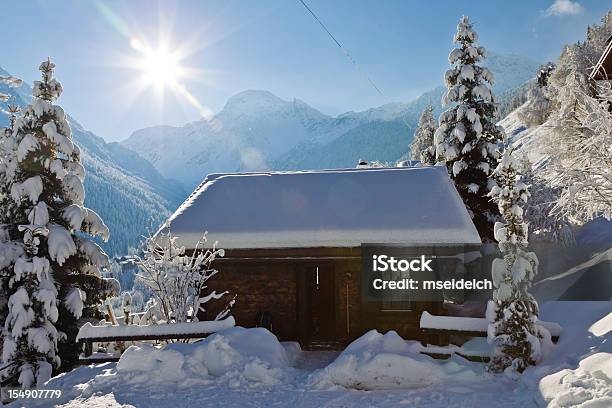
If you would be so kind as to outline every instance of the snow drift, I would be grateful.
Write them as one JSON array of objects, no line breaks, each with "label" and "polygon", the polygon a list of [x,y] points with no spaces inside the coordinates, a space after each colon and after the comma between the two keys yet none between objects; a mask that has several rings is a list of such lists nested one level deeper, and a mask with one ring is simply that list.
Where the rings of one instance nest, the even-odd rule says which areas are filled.
[{"label": "snow drift", "polygon": [[549,408],[564,407],[612,407],[612,353],[596,353],[581,361],[578,368],[574,370],[565,369],[545,377],[540,381],[539,387],[543,401]]},{"label": "snow drift", "polygon": [[243,383],[272,385],[280,383],[284,375],[283,369],[289,367],[289,358],[285,349],[273,334],[262,328],[247,329],[240,327],[234,327],[217,333],[199,342],[191,344],[173,343],[160,349],[148,345],[132,346],[125,351],[117,364],[118,375],[124,378],[127,382],[147,384],[165,384],[176,383],[186,387],[186,384],[205,383],[213,377],[228,381],[231,386],[237,386]]},{"label": "snow drift", "polygon": [[350,344],[332,364],[310,375],[309,382],[316,388],[326,388],[336,386],[366,390],[402,388],[417,388],[424,387],[443,380],[452,374],[455,380],[463,378],[475,378],[476,374],[452,361],[445,363],[435,362],[432,358],[418,353],[420,348],[418,343],[405,341],[394,330],[383,334],[375,330],[371,330]]}]

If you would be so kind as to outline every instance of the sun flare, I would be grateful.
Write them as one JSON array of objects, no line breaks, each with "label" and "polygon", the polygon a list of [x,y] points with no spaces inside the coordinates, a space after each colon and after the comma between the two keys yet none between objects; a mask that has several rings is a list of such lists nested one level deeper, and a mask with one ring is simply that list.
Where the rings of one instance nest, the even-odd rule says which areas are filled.
[{"label": "sun flare", "polygon": [[212,111],[206,106],[202,104],[186,86],[186,82],[196,81],[201,82],[204,75],[203,70],[186,66],[183,61],[193,53],[184,43],[180,46],[172,46],[172,42],[163,35],[155,48],[143,37],[131,36],[128,41],[131,49],[136,52],[122,57],[122,65],[138,71],[138,75],[132,83],[135,88],[134,93],[139,95],[147,89],[152,89],[156,91],[158,103],[163,104],[167,93],[180,97],[198,111],[202,117],[208,118],[212,116]]},{"label": "sun flare", "polygon": [[140,40],[134,38],[130,40],[130,45],[141,54],[138,64],[138,68],[143,72],[144,78],[149,84],[153,84],[159,87],[167,87],[174,88],[179,86],[179,81],[184,75],[184,69],[181,65],[181,61],[177,54],[171,51],[166,46],[160,46],[157,48],[152,48],[143,44]]}]

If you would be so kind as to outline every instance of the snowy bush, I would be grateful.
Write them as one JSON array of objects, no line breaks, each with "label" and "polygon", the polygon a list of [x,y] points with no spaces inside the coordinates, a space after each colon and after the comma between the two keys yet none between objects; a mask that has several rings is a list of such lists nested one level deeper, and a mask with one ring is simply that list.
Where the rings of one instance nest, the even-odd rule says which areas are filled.
[{"label": "snowy bush", "polygon": [[[223,249],[217,249],[216,244],[209,250],[202,248],[206,240],[206,234],[189,255],[184,248],[177,245],[177,237],[172,235],[170,225],[166,223],[156,235],[146,239],[142,256],[137,258],[136,262],[140,271],[137,276],[152,292],[154,297],[156,310],[152,309],[152,313],[160,312],[165,323],[178,322],[186,322],[190,318],[197,322],[197,313],[206,311],[205,304],[213,299],[221,299],[227,292],[217,293],[213,291],[206,294],[207,281],[219,272],[211,266],[216,257],[225,255]],[[215,321],[224,318],[229,312],[234,300],[229,300],[226,307],[216,316]]]},{"label": "snowy bush", "polygon": [[488,69],[476,64],[485,58],[486,53],[484,48],[476,45],[478,38],[468,17],[464,16],[458,25],[454,40],[460,46],[452,50],[449,56],[449,62],[454,66],[445,73],[445,82],[448,89],[443,98],[443,105],[452,107],[440,115],[440,125],[434,135],[437,160],[445,163],[458,191],[471,214],[475,225],[483,240],[493,240],[492,220],[499,215],[497,209],[486,196],[489,191],[489,177],[497,159],[499,146],[504,137],[503,129],[496,125],[497,106],[490,87],[493,83],[493,75]]},{"label": "snowy bush", "polygon": [[528,244],[528,226],[523,220],[523,205],[529,199],[529,192],[518,171],[520,164],[510,148],[504,151],[494,172],[495,184],[489,194],[496,203],[505,222],[496,222],[494,232],[504,259],[494,259],[492,266],[492,279],[494,287],[493,300],[489,301],[486,314],[489,321],[488,334],[488,341],[493,345],[495,350],[488,368],[494,373],[504,371],[509,375],[523,372],[527,366],[536,364],[541,356],[540,336],[550,338],[542,327],[537,326],[538,306],[536,300],[528,291],[538,267],[538,260],[535,253],[526,251]]}]

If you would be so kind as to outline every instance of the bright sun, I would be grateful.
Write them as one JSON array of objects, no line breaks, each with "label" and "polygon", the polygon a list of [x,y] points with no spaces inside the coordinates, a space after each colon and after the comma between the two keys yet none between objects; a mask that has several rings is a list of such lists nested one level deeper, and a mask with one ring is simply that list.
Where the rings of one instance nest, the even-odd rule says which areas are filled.
[{"label": "bright sun", "polygon": [[138,64],[138,68],[142,70],[145,80],[150,84],[163,88],[169,87],[172,88],[179,86],[179,81],[184,75],[184,69],[180,64],[180,60],[176,54],[168,50],[167,47],[161,46],[155,49],[146,46],[139,40],[134,38],[129,42],[132,47],[141,53],[141,58]]},{"label": "bright sun", "polygon": [[165,91],[169,90],[172,94],[180,96],[196,109],[204,117],[210,117],[212,113],[209,108],[201,104],[199,100],[187,89],[183,82],[201,77],[199,70],[183,66],[183,59],[189,55],[184,48],[172,47],[169,41],[165,40],[160,42],[157,47],[153,47],[147,42],[137,37],[132,37],[129,41],[130,47],[139,53],[127,58],[127,65],[138,70],[140,74],[137,81],[138,94],[147,88],[153,88],[157,90],[158,101],[163,103]]}]

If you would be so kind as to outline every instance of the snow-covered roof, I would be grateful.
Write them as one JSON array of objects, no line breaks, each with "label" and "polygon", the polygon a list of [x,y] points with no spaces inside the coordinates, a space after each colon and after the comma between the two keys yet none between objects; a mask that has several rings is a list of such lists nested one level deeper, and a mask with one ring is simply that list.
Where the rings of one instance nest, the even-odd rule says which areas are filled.
[{"label": "snow-covered roof", "polygon": [[419,167],[415,168],[383,168],[229,174],[210,174],[170,218],[172,235],[177,236],[181,245],[192,249],[207,230],[209,243],[219,241],[219,247],[229,249],[335,247],[357,247],[364,243],[399,244],[412,245],[428,243],[458,243],[475,244],[481,241],[464,205],[444,167]]}]

